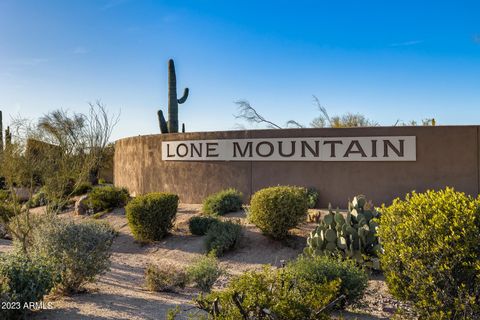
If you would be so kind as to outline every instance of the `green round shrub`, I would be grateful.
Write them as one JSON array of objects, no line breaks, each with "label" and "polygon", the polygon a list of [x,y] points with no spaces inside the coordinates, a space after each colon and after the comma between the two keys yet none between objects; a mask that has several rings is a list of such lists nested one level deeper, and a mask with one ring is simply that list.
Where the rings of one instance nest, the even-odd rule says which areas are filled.
[{"label": "green round shrub", "polygon": [[18,252],[0,255],[0,298],[1,302],[11,306],[9,307],[3,306],[0,310],[0,319],[24,319],[29,308],[24,308],[25,303],[33,303],[42,301],[44,296],[48,294],[55,285],[58,277],[51,267],[50,264],[38,257],[31,259],[25,255]]},{"label": "green round shrub", "polygon": [[259,190],[252,197],[248,215],[248,220],[261,229],[263,233],[278,239],[284,238],[288,235],[288,231],[298,225],[307,215],[307,194],[305,189],[300,187],[284,186],[277,186]]},{"label": "green round shrub", "polygon": [[211,225],[219,222],[219,220],[213,217],[194,216],[196,217],[192,217],[189,221],[189,229],[192,234],[201,236],[206,234]]},{"label": "green round shrub", "polygon": [[328,256],[316,255],[311,257],[301,256],[287,265],[286,269],[293,274],[295,278],[304,280],[311,283],[324,284],[339,279],[341,279],[339,293],[345,295],[346,299],[340,302],[340,306],[344,308],[345,304],[354,304],[362,297],[367,286],[368,280],[368,276],[365,271],[357,267],[354,261],[350,260],[340,260]]},{"label": "green round shrub", "polygon": [[224,222],[220,221],[211,225],[206,234],[205,240],[205,245],[207,253],[214,252],[217,256],[221,256],[227,251],[234,249],[239,242],[242,235],[242,228],[240,224],[229,221]]},{"label": "green round shrub", "polygon": [[451,188],[447,188],[443,190],[420,193],[413,192],[407,195],[403,201],[397,197],[389,207],[383,206],[380,222],[379,236],[385,252],[381,257],[381,263],[390,292],[399,299],[412,302],[423,319],[480,319],[480,198],[473,198]]},{"label": "green round shrub", "polygon": [[[89,182],[82,182],[77,184],[72,192],[71,196],[76,196],[85,194],[91,191],[93,188],[92,184]],[[122,191],[126,191],[126,189],[121,189]],[[127,195],[128,197],[128,193],[127,191]]]},{"label": "green round shrub", "polygon": [[126,215],[129,225],[136,240],[144,242],[161,240],[172,227],[175,219],[179,201],[179,197],[177,195],[168,193],[150,193],[145,195],[137,197],[128,203],[126,207]]},{"label": "green round shrub", "polygon": [[223,215],[229,212],[234,212],[240,210],[242,207],[242,193],[235,189],[230,188],[211,195],[206,198],[203,203],[202,210],[203,214],[214,215]]},{"label": "green round shrub", "polygon": [[128,190],[124,188],[120,188],[112,186],[95,186],[91,191],[88,196],[88,205],[95,213],[106,210],[124,206],[127,202],[129,198],[129,194]]}]

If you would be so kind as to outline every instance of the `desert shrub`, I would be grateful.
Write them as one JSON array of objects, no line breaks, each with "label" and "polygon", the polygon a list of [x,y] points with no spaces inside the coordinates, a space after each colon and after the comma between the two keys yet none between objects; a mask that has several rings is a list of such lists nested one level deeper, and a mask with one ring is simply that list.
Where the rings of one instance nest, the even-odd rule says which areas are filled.
[{"label": "desert shrub", "polygon": [[292,274],[282,269],[277,270],[266,267],[261,271],[255,271],[247,272],[233,279],[225,290],[213,292],[205,296],[200,296],[197,300],[198,305],[216,319],[246,319],[245,315],[249,315],[248,319],[329,319],[328,312],[323,309],[338,296],[339,280],[320,283],[309,282],[301,278],[297,279]]},{"label": "desert shrub", "polygon": [[193,284],[200,289],[205,292],[209,292],[216,281],[225,271],[219,266],[219,262],[214,254],[210,254],[206,256],[203,256],[197,260],[191,265],[186,270],[189,282]]},{"label": "desert shrub", "polygon": [[[93,188],[92,184],[89,182],[81,182],[83,183],[78,183],[73,190],[71,195],[74,196],[82,195],[87,193],[91,191]],[[126,192],[126,189],[121,189],[122,193],[123,191],[122,198],[125,193],[126,193],[126,196],[125,203],[128,198],[128,192]]]},{"label": "desert shrub", "polygon": [[223,215],[229,212],[234,212],[240,210],[242,207],[242,193],[235,189],[230,188],[211,195],[206,198],[203,203],[202,210],[204,214],[213,215]]},{"label": "desert shrub", "polygon": [[212,224],[208,230],[205,237],[205,247],[207,252],[214,252],[217,256],[221,256],[227,251],[232,250],[239,242],[242,235],[242,228],[240,224],[228,221],[224,222],[220,221],[219,222]]},{"label": "desert shrub", "polygon": [[7,224],[10,220],[15,214],[15,211],[14,204],[6,202],[3,202],[5,203],[0,202],[0,223],[5,224]]},{"label": "desert shrub", "polygon": [[88,205],[94,212],[98,212],[106,210],[124,206],[127,202],[129,198],[128,190],[124,188],[120,188],[112,186],[98,186],[93,188],[89,194],[88,199]]},{"label": "desert shrub", "polygon": [[102,274],[108,270],[110,266],[111,247],[116,233],[108,224],[91,220],[79,223],[70,222],[66,222],[56,218],[51,218],[51,220],[43,223],[33,231],[32,242],[29,251],[31,256],[42,257],[49,261],[61,275],[61,281],[58,286],[59,290],[66,293],[78,291],[85,283],[94,281],[97,276]]},{"label": "desert shrub", "polygon": [[184,270],[170,264],[163,264],[157,265],[149,264],[145,271],[145,285],[148,290],[153,291],[162,292],[169,291],[173,291],[177,288],[184,288],[187,282],[187,276]]},{"label": "desert shrub", "polygon": [[296,227],[307,215],[307,196],[304,188],[287,186],[277,186],[259,190],[252,197],[248,215],[248,219],[266,234],[274,238],[281,239],[286,237],[290,229]]},{"label": "desert shrub", "polygon": [[196,217],[192,217],[189,221],[189,229],[192,234],[201,236],[206,234],[211,225],[219,222],[219,220],[213,217],[194,216]]},{"label": "desert shrub", "polygon": [[308,282],[322,284],[335,280],[340,279],[339,294],[345,295],[345,300],[341,301],[340,305],[343,306],[345,301],[349,304],[353,304],[361,298],[367,286],[368,277],[365,271],[357,267],[354,262],[348,260],[344,261],[325,256],[319,256],[309,257],[301,256],[287,265],[287,270],[292,273],[296,279],[302,279]]},{"label": "desert shrub", "polygon": [[380,222],[379,234],[384,250],[381,261],[388,286],[392,294],[399,299],[412,302],[422,318],[435,319],[480,319],[480,313],[480,198],[474,198],[450,188],[444,190],[419,193],[414,192],[407,194],[404,200],[398,198],[388,207],[383,206]]},{"label": "desert shrub", "polygon": [[10,192],[8,190],[0,189],[0,202],[6,202],[10,200]]},{"label": "desert shrub", "polygon": [[307,204],[309,209],[311,209],[315,208],[315,206],[318,200],[319,196],[319,194],[315,187],[311,187],[307,189]]},{"label": "desert shrub", "polygon": [[46,193],[44,189],[45,188],[40,188],[31,198],[31,199],[27,201],[27,205],[31,208],[33,208],[46,205],[48,201]]},{"label": "desert shrub", "polygon": [[10,304],[10,307],[3,306],[0,310],[0,319],[24,319],[29,308],[24,308],[24,303],[38,302],[42,301],[44,296],[48,294],[54,286],[58,278],[50,265],[43,260],[37,257],[33,260],[18,252],[6,254],[0,256],[0,299],[3,304]]},{"label": "desert shrub", "polygon": [[136,240],[144,242],[161,240],[173,226],[178,206],[179,198],[177,195],[168,193],[150,193],[143,196],[139,196],[132,200],[126,207],[126,215],[129,225]]}]

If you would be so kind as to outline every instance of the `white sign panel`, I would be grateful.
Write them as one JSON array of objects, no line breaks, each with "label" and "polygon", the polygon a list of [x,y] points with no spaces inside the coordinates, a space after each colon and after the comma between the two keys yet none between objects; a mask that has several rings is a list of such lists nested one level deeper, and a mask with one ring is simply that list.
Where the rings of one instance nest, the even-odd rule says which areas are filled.
[{"label": "white sign panel", "polygon": [[376,137],[327,137],[243,139],[196,140],[180,141],[162,141],[162,160],[167,161],[416,161],[416,136],[378,136]]}]

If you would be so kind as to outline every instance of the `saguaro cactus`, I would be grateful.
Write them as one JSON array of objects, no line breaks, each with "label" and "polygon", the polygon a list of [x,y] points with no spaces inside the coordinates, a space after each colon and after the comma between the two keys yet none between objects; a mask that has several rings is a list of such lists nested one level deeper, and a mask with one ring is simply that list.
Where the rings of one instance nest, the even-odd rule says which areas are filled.
[{"label": "saguaro cactus", "polygon": [[[162,111],[160,110],[157,112],[159,121],[160,129],[162,133],[177,133],[179,128],[178,123],[178,104],[183,104],[187,100],[189,92],[189,88],[185,88],[183,96],[179,100],[177,97],[177,93],[176,76],[174,62],[171,58],[168,63],[168,121],[166,121]],[[182,130],[184,130],[184,125],[182,125]]]},{"label": "saguaro cactus", "polygon": [[2,152],[4,148],[3,147],[3,123],[2,112],[0,109],[0,152]]},{"label": "saguaro cactus", "polygon": [[10,127],[7,126],[7,129],[5,131],[5,146],[7,146],[11,145],[12,140],[12,136],[10,131]]}]

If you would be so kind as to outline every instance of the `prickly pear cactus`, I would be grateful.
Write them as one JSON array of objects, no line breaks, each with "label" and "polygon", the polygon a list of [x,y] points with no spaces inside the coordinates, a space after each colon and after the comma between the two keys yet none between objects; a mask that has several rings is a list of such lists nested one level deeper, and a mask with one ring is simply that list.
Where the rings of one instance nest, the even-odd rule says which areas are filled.
[{"label": "prickly pear cactus", "polygon": [[311,233],[307,240],[307,246],[304,251],[307,255],[321,254],[334,255],[339,255],[345,258],[353,259],[359,264],[378,271],[380,268],[378,256],[382,249],[376,234],[378,226],[375,218],[379,218],[379,212],[376,211],[371,201],[368,201],[364,195],[358,195],[349,203],[347,214],[342,214],[337,210],[335,213],[329,205],[329,213],[320,219],[318,226]]}]

